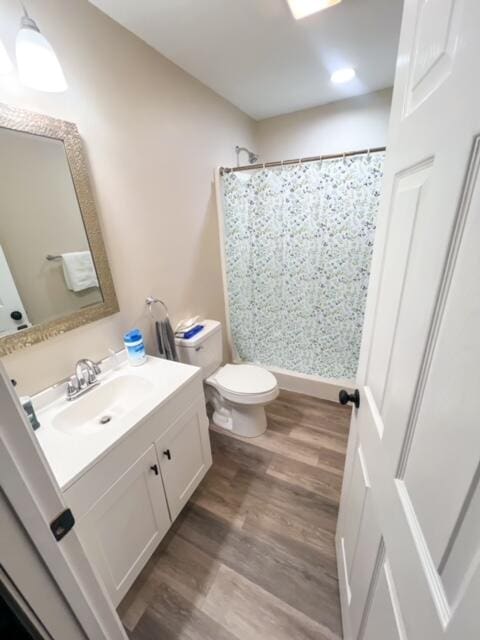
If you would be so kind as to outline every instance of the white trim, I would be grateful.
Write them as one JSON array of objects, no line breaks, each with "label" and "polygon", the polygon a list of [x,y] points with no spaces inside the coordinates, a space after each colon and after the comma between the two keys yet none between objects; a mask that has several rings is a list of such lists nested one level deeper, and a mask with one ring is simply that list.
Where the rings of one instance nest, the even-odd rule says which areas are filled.
[{"label": "white trim", "polygon": [[277,379],[280,388],[284,390],[300,393],[321,399],[338,402],[338,396],[341,389],[352,391],[354,387],[354,381],[345,379],[331,379],[318,376],[300,373],[268,365],[267,369],[274,374]]},{"label": "white trim", "polygon": [[216,201],[219,235],[219,242],[224,300],[225,316],[225,327],[227,340],[232,356],[233,362],[239,362],[239,357],[233,339],[231,329],[229,305],[228,292],[228,286],[226,264],[225,241],[224,206],[223,205],[223,191],[221,181],[220,167],[216,167],[214,175],[216,197]]},{"label": "white trim", "polygon": [[97,579],[85,553],[74,528],[58,543],[53,536],[49,524],[66,507],[63,497],[4,369],[0,361],[0,405],[2,409],[0,416],[0,483],[7,498],[18,517],[86,634],[92,640],[127,640],[127,636],[119,618],[103,587]]}]

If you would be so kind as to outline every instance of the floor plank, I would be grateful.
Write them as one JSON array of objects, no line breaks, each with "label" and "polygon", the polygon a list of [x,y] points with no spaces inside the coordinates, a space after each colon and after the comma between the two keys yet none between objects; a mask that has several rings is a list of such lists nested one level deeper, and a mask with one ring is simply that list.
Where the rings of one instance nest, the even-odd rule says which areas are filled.
[{"label": "floor plank", "polygon": [[148,608],[141,618],[131,637],[137,640],[238,640],[238,637],[231,634],[228,630],[199,608],[191,606],[190,602],[167,584],[162,584],[160,588],[156,591]]},{"label": "floor plank", "polygon": [[119,612],[132,640],[265,640],[269,638],[277,640],[338,640],[342,637],[334,538],[351,410],[330,402],[284,391],[267,409],[268,429],[264,435],[253,439],[240,438],[213,426],[211,430],[213,466],[119,607]]},{"label": "floor plank", "polygon": [[342,481],[342,477],[330,471],[309,465],[280,456],[275,456],[268,468],[266,472],[267,474],[295,486],[301,487],[311,492],[331,500],[338,505],[341,489]]},{"label": "floor plank", "polygon": [[[260,638],[282,640],[338,640],[339,636],[285,603],[234,571],[222,565],[203,605],[202,610],[215,620],[244,640],[256,640]],[[258,613],[254,616],[250,615],[253,610]]]},{"label": "floor plank", "polygon": [[[267,429],[265,433],[255,438],[254,448],[263,449],[269,452],[287,456],[295,460],[314,465],[317,463],[319,454],[318,450],[307,443],[297,442],[291,439],[288,435]],[[235,434],[229,434],[229,437],[242,442],[250,442],[251,440]],[[212,430],[216,432],[223,433],[220,427],[212,426]]]},{"label": "floor plank", "polygon": [[210,515],[206,510],[190,505],[177,533],[209,555],[234,570],[293,607],[335,632],[339,632],[340,622],[338,615],[338,586],[333,564],[326,569],[323,555],[318,550],[270,531],[236,529]]}]

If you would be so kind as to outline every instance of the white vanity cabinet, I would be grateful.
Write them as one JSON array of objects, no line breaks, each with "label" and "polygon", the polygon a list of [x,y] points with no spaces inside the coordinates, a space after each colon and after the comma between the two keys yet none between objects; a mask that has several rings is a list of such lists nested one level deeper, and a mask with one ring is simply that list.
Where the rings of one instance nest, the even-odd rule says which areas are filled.
[{"label": "white vanity cabinet", "polygon": [[64,492],[66,503],[74,513],[78,535],[92,564],[102,580],[114,605],[118,605],[189,498],[211,465],[211,453],[205,404],[201,379],[196,378],[140,422],[110,449]]}]

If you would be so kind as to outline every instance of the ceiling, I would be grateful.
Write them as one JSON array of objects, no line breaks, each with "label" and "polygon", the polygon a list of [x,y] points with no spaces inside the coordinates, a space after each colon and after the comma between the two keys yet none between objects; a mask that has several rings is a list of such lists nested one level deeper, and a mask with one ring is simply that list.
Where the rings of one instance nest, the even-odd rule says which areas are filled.
[{"label": "ceiling", "polygon": [[[258,120],[378,90],[392,85],[403,0],[344,0],[338,5],[298,21],[294,20],[285,0],[134,0],[89,0],[95,5],[179,66],[252,117]],[[355,67],[358,76],[346,85],[333,85],[330,81],[331,72],[341,67]]]}]

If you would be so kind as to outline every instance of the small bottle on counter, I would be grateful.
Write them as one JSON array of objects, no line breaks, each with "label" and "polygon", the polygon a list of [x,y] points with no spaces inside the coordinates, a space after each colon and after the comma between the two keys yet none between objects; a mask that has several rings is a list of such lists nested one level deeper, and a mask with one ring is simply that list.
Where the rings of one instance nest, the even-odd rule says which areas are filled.
[{"label": "small bottle on counter", "polygon": [[21,396],[19,399],[28,418],[33,429],[35,430],[39,428],[40,424],[36,415],[31,398],[28,396]]},{"label": "small bottle on counter", "polygon": [[147,359],[143,336],[139,329],[134,329],[124,335],[124,342],[127,353],[129,365],[137,366],[145,363]]}]

